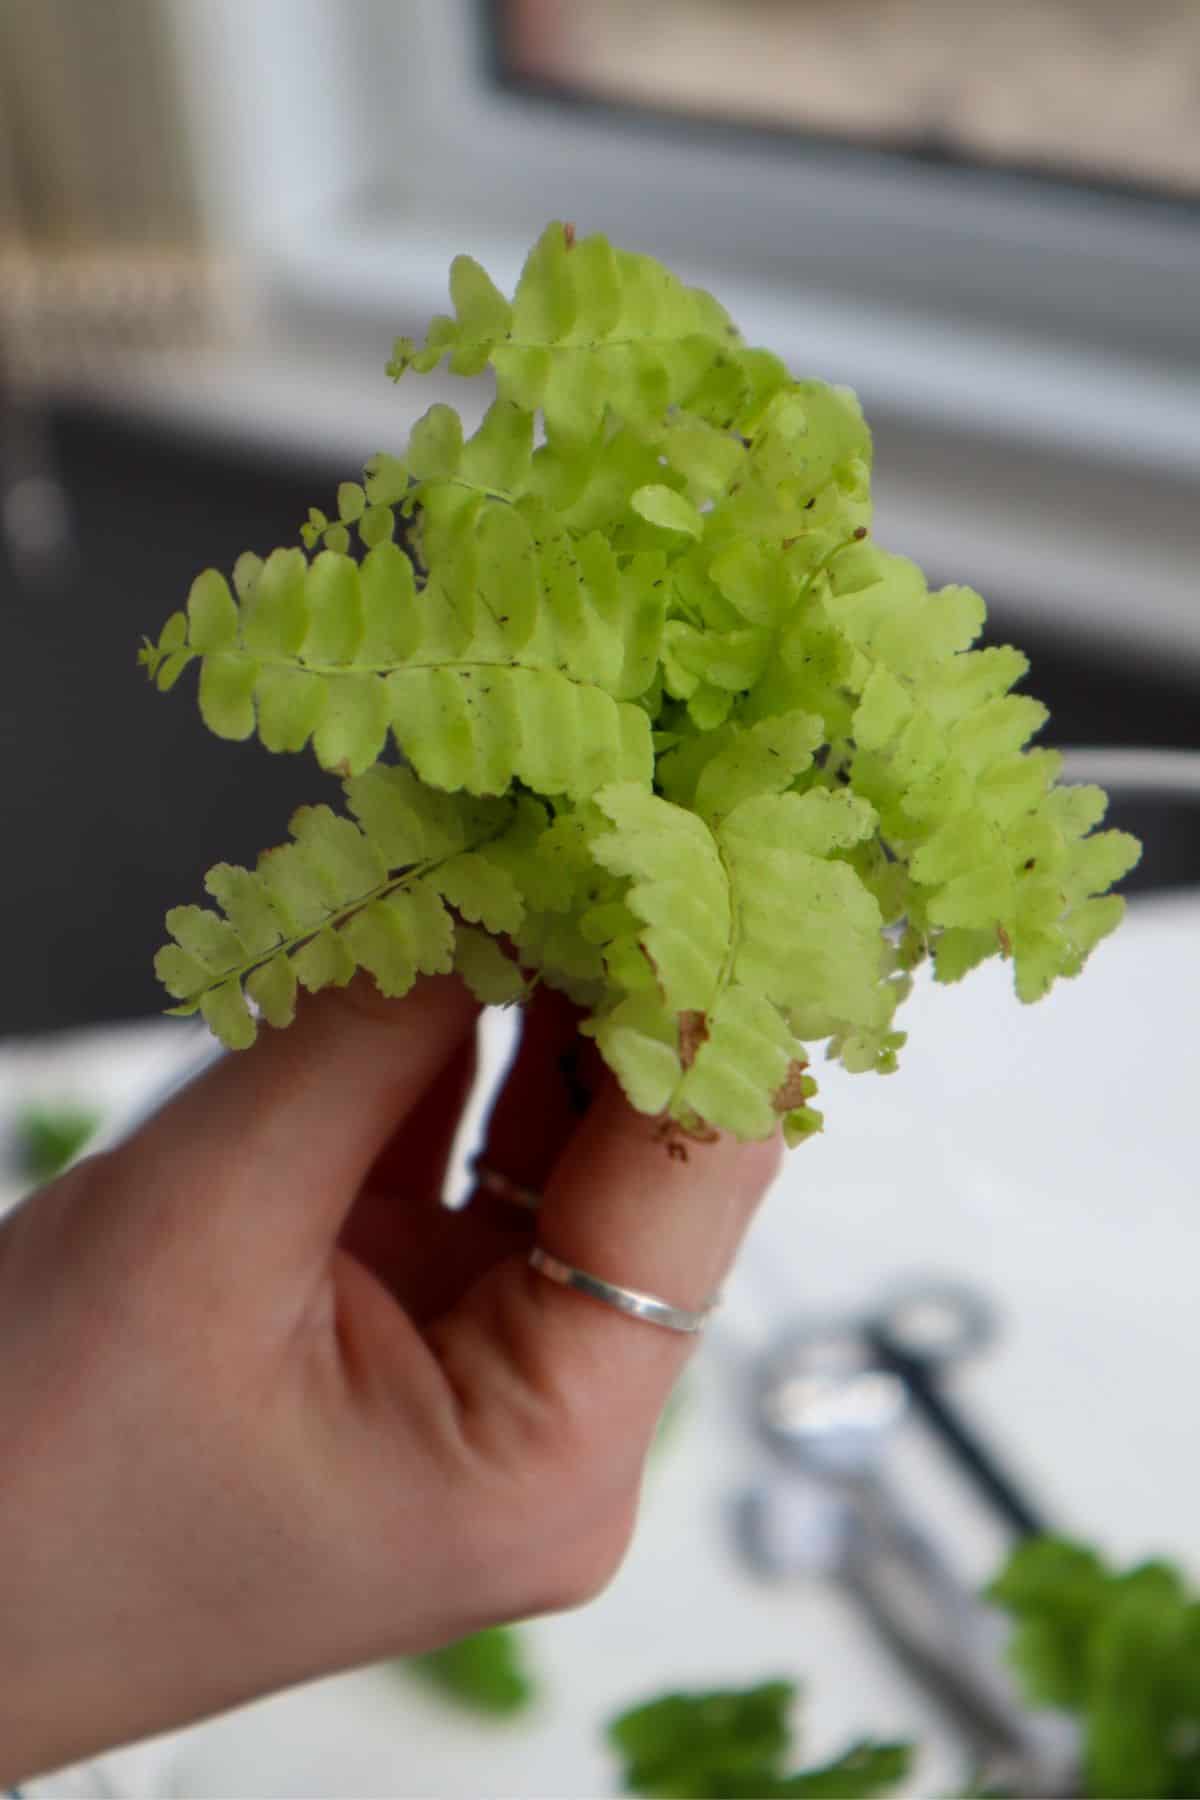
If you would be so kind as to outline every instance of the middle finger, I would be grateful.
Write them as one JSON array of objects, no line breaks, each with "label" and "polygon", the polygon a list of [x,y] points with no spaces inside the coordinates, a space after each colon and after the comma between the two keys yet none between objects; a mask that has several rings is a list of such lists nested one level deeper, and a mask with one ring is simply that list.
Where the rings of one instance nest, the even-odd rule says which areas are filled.
[{"label": "middle finger", "polygon": [[[537,1195],[585,1113],[602,1064],[593,1044],[576,1036],[580,1010],[555,991],[541,987],[524,1010],[516,1053],[502,1082],[488,1121],[478,1165],[501,1180],[476,1182],[467,1206],[451,1210],[442,1201],[442,1185],[454,1127],[442,1120],[438,1133],[444,1147],[435,1182],[428,1178],[429,1105],[444,1113],[452,1069],[426,1098],[428,1102],[389,1146],[357,1208],[356,1234],[346,1245],[372,1268],[420,1325],[449,1309],[493,1264],[532,1246],[536,1212],[503,1196],[504,1183]],[[454,1099],[453,1124],[457,1123],[467,1091],[460,1080]]]}]

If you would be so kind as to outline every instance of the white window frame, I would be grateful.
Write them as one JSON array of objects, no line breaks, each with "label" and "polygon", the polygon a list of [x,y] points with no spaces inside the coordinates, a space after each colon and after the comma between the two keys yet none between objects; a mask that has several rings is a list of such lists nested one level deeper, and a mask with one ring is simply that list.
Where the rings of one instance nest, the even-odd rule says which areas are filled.
[{"label": "white window frame", "polygon": [[1136,356],[1196,347],[1200,314],[1200,202],[1192,207],[995,170],[930,164],[872,151],[675,120],[504,89],[492,79],[478,0],[362,0],[341,9],[332,1],[304,0],[311,41],[337,38],[372,82],[356,124],[371,140],[378,181],[406,199],[397,206],[415,220],[487,222],[495,232],[523,241],[549,217],[564,216],[638,246],[814,291],[841,293],[938,315],[954,310]]},{"label": "white window frame", "polygon": [[[446,265],[457,250],[470,248],[503,286],[514,281],[524,249],[550,217],[661,255],[686,276],[715,286],[748,337],[779,349],[798,369],[854,385],[891,448],[895,500],[880,467],[880,511],[904,526],[898,546],[939,563],[938,542],[979,549],[964,575],[1037,612],[1038,572],[1051,556],[1056,599],[1069,626],[1200,661],[1200,615],[1194,578],[1200,509],[1200,209],[1025,177],[672,122],[505,89],[494,78],[478,0],[170,0],[195,78],[197,128],[221,139],[212,209],[224,236],[254,251],[279,331],[319,317],[375,351],[446,306]],[[989,494],[971,517],[969,494],[958,494],[954,519],[938,518],[938,495],[918,492],[899,466],[907,427],[920,434],[927,475],[934,440],[948,481],[973,445],[1036,459],[1043,540],[1035,556],[1021,555],[1021,528]],[[1113,499],[1127,490],[1136,502],[1124,517]],[[1056,470],[1067,472],[1059,506]]]},{"label": "white window frame", "polygon": [[[521,251],[549,217],[564,217],[665,257],[749,305],[747,325],[796,355],[816,356],[881,403],[932,417],[969,413],[987,428],[1008,430],[1029,415],[1037,439],[1086,438],[1099,453],[1124,453],[1132,430],[1150,462],[1173,468],[1200,457],[1200,204],[1192,208],[1023,177],[796,142],[794,150],[749,131],[710,130],[505,90],[492,79],[477,0],[256,0],[199,0],[209,18],[231,9],[238,67],[271,69],[270,45],[286,41],[301,69],[261,83],[249,111],[257,144],[257,239],[284,287],[401,327],[444,301],[446,254],[470,242],[502,281],[515,275]],[[1048,395],[1050,372],[1061,376],[1076,411]],[[263,192],[263,170],[274,171],[280,191],[273,203]],[[246,24],[258,20],[261,61]]]}]

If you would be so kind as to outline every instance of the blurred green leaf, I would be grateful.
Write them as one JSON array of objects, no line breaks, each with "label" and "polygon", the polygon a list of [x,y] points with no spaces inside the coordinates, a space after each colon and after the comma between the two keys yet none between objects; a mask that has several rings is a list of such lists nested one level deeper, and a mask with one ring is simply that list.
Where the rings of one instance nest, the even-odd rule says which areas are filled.
[{"label": "blurred green leaf", "polygon": [[97,1111],[70,1105],[30,1105],[20,1113],[16,1121],[16,1158],[21,1175],[35,1185],[41,1185],[53,1179],[76,1159],[99,1128],[102,1119]]},{"label": "blurred green leaf", "polygon": [[1200,1792],[1200,1601],[1192,1596],[1180,1570],[1163,1561],[1148,1562],[1124,1572],[1113,1571],[1088,1547],[1049,1537],[1021,1544],[989,1590],[989,1596],[1012,1614],[1016,1623],[1009,1654],[1031,1704],[1063,1708],[1079,1718],[1084,1744],[1084,1792],[1096,1800],[1186,1800]]},{"label": "blurred green leaf", "polygon": [[750,1689],[668,1694],[624,1713],[609,1725],[609,1740],[623,1759],[626,1790],[653,1800],[784,1800],[791,1796],[854,1800],[886,1792],[907,1774],[911,1754],[908,1746],[859,1743],[831,1764],[786,1775],[783,1769],[791,1748],[789,1716],[797,1691],[792,1684],[777,1680]]},{"label": "blurred green leaf", "polygon": [[1082,1705],[1087,1690],[1086,1647],[1104,1608],[1110,1573],[1093,1550],[1058,1538],[1042,1537],[1022,1542],[987,1591],[987,1597],[1010,1613],[1016,1624],[1009,1655],[1029,1699],[1035,1704],[1071,1708]]},{"label": "blurred green leaf", "polygon": [[864,1739],[828,1765],[808,1770],[782,1780],[770,1792],[780,1800],[846,1800],[885,1793],[905,1779],[911,1767],[913,1753],[911,1745],[900,1743],[878,1743]]},{"label": "blurred green leaf", "polygon": [[402,1665],[433,1685],[446,1698],[470,1710],[494,1716],[513,1715],[530,1707],[536,1696],[536,1684],[525,1663],[523,1646],[517,1629],[510,1626],[488,1628],[435,1651],[409,1658]]},{"label": "blurred green leaf", "polygon": [[706,1795],[758,1794],[762,1789],[754,1785],[785,1756],[790,1742],[788,1715],[796,1690],[787,1682],[773,1682],[747,1690],[668,1694],[625,1713],[610,1725],[610,1740],[625,1760],[626,1789],[654,1800],[703,1800]]}]

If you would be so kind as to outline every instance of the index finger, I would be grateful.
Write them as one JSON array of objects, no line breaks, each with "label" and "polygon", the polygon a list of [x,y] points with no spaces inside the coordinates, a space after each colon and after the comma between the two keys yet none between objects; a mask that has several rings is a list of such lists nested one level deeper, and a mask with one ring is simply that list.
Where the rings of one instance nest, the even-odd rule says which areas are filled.
[{"label": "index finger", "polygon": [[186,1261],[193,1280],[201,1263],[213,1270],[222,1290],[234,1291],[240,1278],[257,1295],[265,1278],[324,1278],[327,1261],[364,1178],[386,1144],[473,1032],[479,1007],[456,976],[423,977],[402,999],[386,1000],[360,975],[349,988],[306,996],[287,1031],[266,1030],[249,1050],[216,1062],[118,1148],[122,1178],[114,1187],[119,1212],[132,1230],[152,1223],[158,1242]]}]

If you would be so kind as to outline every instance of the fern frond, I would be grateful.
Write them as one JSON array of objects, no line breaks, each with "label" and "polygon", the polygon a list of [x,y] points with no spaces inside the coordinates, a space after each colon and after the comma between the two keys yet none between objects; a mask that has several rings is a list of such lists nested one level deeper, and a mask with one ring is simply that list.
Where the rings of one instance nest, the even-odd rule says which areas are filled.
[{"label": "fern frond", "polygon": [[422,778],[435,785],[483,794],[504,792],[515,777],[541,793],[586,796],[611,779],[631,779],[649,785],[653,764],[649,722],[641,708],[616,702],[601,689],[552,670],[512,668],[496,665],[479,668],[412,668],[395,674],[388,683],[395,738]]},{"label": "fern frond", "polygon": [[517,1003],[527,996],[527,985],[519,966],[502,951],[496,940],[485,932],[461,924],[456,927],[454,967],[476,999],[485,1005],[509,1005]]},{"label": "fern frond", "polygon": [[856,655],[858,703],[852,719],[854,785],[878,808],[883,836],[909,865],[904,905],[912,929],[931,943],[939,980],[955,980],[996,950],[1014,959],[1018,997],[1035,1000],[1059,977],[1078,973],[1093,945],[1118,925],[1123,903],[1101,895],[1136,863],[1141,847],[1127,832],[1087,834],[1104,814],[1101,791],[1054,788],[1062,760],[1056,753],[1025,748],[1048,714],[1037,701],[1008,691],[1026,670],[1026,658],[1010,647],[971,650],[985,618],[982,601],[969,589],[951,586],[931,595],[916,565],[862,545],[833,561],[827,609]]},{"label": "fern frond", "polygon": [[[228,1044],[248,1043],[260,1015],[286,1024],[301,986],[320,989],[367,969],[385,993],[404,993],[419,972],[455,968],[484,1002],[523,995],[525,973],[572,996],[633,1103],[690,1131],[803,1137],[820,1127],[804,1044],[819,1041],[851,1071],[891,1071],[902,1040],[893,1016],[924,956],[946,982],[993,955],[1011,956],[1023,1000],[1076,972],[1122,911],[1106,890],[1137,858],[1132,838],[1095,829],[1104,811],[1098,790],[1056,788],[1060,758],[1028,747],[1045,710],[1012,690],[1027,664],[1013,648],[976,649],[984,604],[965,587],[930,592],[918,568],[871,543],[871,435],[850,392],[792,376],[776,356],[744,344],[719,304],[652,261],[552,224],[531,251],[511,301],[465,256],[451,269],[452,314],[434,320],[424,344],[398,340],[391,374],[436,367],[495,381],[495,398],[471,436],[451,406],[430,406],[399,456],[382,452],[300,527],[303,546],[240,556],[229,580],[209,569],[137,659],[162,691],[197,663],[200,712],[215,734],[299,752],[346,776],[347,818],[317,806],[294,815],[291,839],[247,870],[220,864],[207,878],[213,906],[176,908],[158,970],[183,1010],[201,1010]],[[405,766],[381,765],[393,744]]]},{"label": "fern frond", "polygon": [[[210,871],[205,884],[217,907],[182,906],[166,915],[172,941],[157,954],[155,969],[182,1012],[200,1011],[221,1040],[236,1049],[254,1040],[255,1026],[248,1002],[254,1003],[271,1025],[285,1026],[293,1016],[298,985],[311,991],[348,982],[359,968],[368,970],[383,994],[402,995],[421,973],[448,972],[454,963],[455,924],[448,907],[494,931],[520,929],[524,903],[508,869],[488,861],[487,851],[513,820],[513,806],[504,802],[479,803],[427,789],[406,769],[377,766],[344,784],[352,819],[338,816],[327,806],[303,807],[292,816],[290,842],[262,853],[254,871],[222,863]],[[468,967],[488,979],[486,961],[468,951]]]},{"label": "fern frond", "polygon": [[378,760],[390,733],[427,782],[479,794],[502,794],[516,778],[541,792],[581,796],[612,779],[651,780],[650,719],[628,700],[645,689],[655,670],[665,604],[637,563],[624,570],[598,533],[576,542],[532,500],[527,513],[500,506],[483,507],[471,532],[417,584],[410,560],[391,542],[380,544],[359,563],[326,549],[309,564],[300,550],[277,550],[257,569],[243,569],[239,601],[216,571],[207,571],[192,587],[186,620],[177,614],[145,661],[160,685],[194,657],[200,660],[199,702],[204,720],[217,736],[242,739],[255,732],[271,751],[299,751],[311,740],[320,765],[344,774],[358,774]]},{"label": "fern frond", "polygon": [[691,811],[632,787],[603,789],[595,803],[613,827],[593,845],[597,862],[629,882],[623,901],[636,922],[632,937],[614,937],[606,958],[608,976],[622,994],[591,1028],[634,1104],[647,1111],[665,1110],[686,1125],[701,1120],[748,1137],[768,1135],[781,1114],[797,1112],[795,1071],[808,1060],[799,1038],[837,1038],[858,1052],[870,1043],[876,1067],[892,1056],[897,1043],[889,1025],[899,996],[876,902],[839,853],[871,834],[875,817],[863,802],[817,789],[805,794],[759,793],[738,803],[713,826]]},{"label": "fern frond", "polygon": [[824,741],[823,721],[810,713],[794,712],[773,715],[748,727],[735,722],[685,740],[682,746],[660,757],[657,780],[666,798],[692,809],[713,824],[744,800],[759,794],[784,792],[812,767],[814,754]]},{"label": "fern frond", "polygon": [[473,258],[457,257],[450,273],[455,316],[435,318],[423,346],[407,338],[397,340],[387,371],[397,380],[410,368],[426,372],[447,356],[452,372],[474,376],[490,363],[495,372],[499,397],[530,413],[542,410],[550,441],[585,442],[598,433],[608,405],[630,422],[653,424],[698,388],[719,356],[741,342],[725,310],[704,291],[687,286],[651,258],[615,249],[599,234],[578,240],[560,223],[547,227],[526,261],[511,307]]},{"label": "fern frond", "polygon": [[[870,514],[868,483],[871,441],[852,397],[814,383],[796,383],[767,399],[756,420],[738,424],[748,435],[743,444],[717,432],[682,437],[686,449],[676,486],[650,485],[632,494],[631,508],[676,544],[669,566],[669,616],[664,636],[663,671],[667,693],[686,702],[692,723],[703,733],[717,729],[736,712],[760,717],[795,706],[795,695],[779,692],[780,659],[789,628],[810,608],[814,585],[835,556],[867,531]],[[709,503],[701,513],[684,489]]]}]

